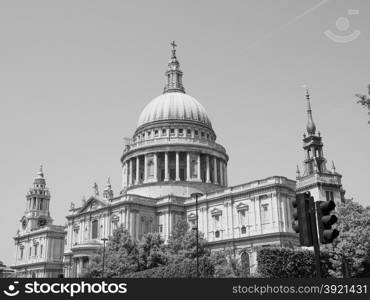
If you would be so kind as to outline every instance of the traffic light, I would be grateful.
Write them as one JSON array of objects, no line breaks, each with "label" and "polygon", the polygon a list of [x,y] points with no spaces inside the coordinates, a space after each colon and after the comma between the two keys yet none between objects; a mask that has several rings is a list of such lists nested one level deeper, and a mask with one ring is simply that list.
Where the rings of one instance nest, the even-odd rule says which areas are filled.
[{"label": "traffic light", "polygon": [[292,223],[293,228],[296,233],[299,233],[301,246],[313,246],[312,236],[312,232],[311,223],[309,212],[309,205],[310,193],[306,192],[307,193],[296,194],[296,198],[292,201],[293,209],[293,217],[294,219]]},{"label": "traffic light", "polygon": [[334,215],[330,213],[335,209],[336,205],[334,201],[330,200],[331,201],[319,201],[315,202],[317,214],[317,219],[320,241],[323,245],[324,244],[332,243],[335,238],[339,236],[339,231],[336,229],[332,229],[332,225],[336,223],[338,218]]}]

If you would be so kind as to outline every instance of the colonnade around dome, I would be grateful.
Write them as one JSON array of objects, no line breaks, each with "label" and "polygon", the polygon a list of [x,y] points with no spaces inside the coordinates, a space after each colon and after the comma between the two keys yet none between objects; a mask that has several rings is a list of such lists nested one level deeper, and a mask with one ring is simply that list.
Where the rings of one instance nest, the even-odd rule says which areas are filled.
[{"label": "colonnade around dome", "polygon": [[129,158],[123,163],[123,186],[126,188],[142,184],[150,183],[179,181],[196,182],[210,183],[223,186],[227,186],[227,166],[225,161],[216,156],[197,152],[183,151],[164,151],[160,152],[153,152]]}]

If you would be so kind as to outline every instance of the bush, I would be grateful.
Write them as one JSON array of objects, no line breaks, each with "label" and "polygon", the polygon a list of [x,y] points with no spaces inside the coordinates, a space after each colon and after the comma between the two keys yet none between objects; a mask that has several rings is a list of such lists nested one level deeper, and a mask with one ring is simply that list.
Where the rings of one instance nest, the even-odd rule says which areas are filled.
[{"label": "bush", "polygon": [[[257,255],[258,273],[261,277],[270,278],[287,278],[291,277],[300,278],[305,278],[316,277],[315,262],[314,252],[310,250],[283,248],[264,248],[258,250]],[[321,271],[323,277],[330,277],[328,271],[330,267],[328,252],[321,252]]]},{"label": "bush", "polygon": [[[184,260],[183,262],[176,264],[171,264],[167,266],[158,267],[142,271],[129,274],[126,278],[196,278],[197,276],[196,260]],[[213,277],[214,272],[214,268],[211,262],[208,257],[204,257],[199,259],[199,273],[201,278],[208,278]]]}]

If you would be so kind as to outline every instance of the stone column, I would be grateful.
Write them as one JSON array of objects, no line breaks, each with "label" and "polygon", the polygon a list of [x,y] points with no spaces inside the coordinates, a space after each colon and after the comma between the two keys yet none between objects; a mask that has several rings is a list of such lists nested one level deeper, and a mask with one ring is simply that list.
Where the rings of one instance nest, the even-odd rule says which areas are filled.
[{"label": "stone column", "polygon": [[197,180],[200,181],[201,181],[201,161],[200,157],[201,159],[200,152],[197,157]]},{"label": "stone column", "polygon": [[125,212],[125,229],[129,231],[130,233],[130,219],[129,221],[130,215],[130,209],[128,206]]},{"label": "stone column", "polygon": [[224,165],[222,160],[220,160],[220,184],[223,185],[224,185],[224,179],[223,175],[224,177],[223,167]]},{"label": "stone column", "polygon": [[189,181],[191,180],[190,171],[190,153],[188,152],[186,153],[187,157],[186,155],[187,163],[186,162],[187,169],[186,180]]},{"label": "stone column", "polygon": [[209,183],[210,183],[210,166],[209,155],[206,155],[206,182]]},{"label": "stone column", "polygon": [[218,184],[217,173],[217,158],[215,157],[213,157],[214,171],[213,169],[214,173],[214,183],[217,184]]},{"label": "stone column", "polygon": [[140,220],[141,222],[140,217],[139,210],[136,210],[135,214],[136,218],[135,235],[133,235],[137,238],[135,239],[139,239],[140,237],[141,232],[140,231]]},{"label": "stone column", "polygon": [[180,181],[179,172],[179,153],[180,152],[176,151],[176,179],[174,180],[179,181]]},{"label": "stone column", "polygon": [[133,169],[133,163],[131,158],[129,161],[129,185],[130,187],[133,183],[133,173],[132,175]]},{"label": "stone column", "polygon": [[135,184],[139,184],[139,156],[137,156],[136,159],[136,179]]},{"label": "stone column", "polygon": [[158,158],[157,153],[154,153],[154,167],[153,165],[154,169],[154,181],[157,182],[158,180],[158,170],[157,172]]},{"label": "stone column", "polygon": [[135,226],[136,222],[135,223],[136,219],[135,217],[136,215],[135,210],[131,210],[130,215],[130,231],[129,231],[132,238],[135,239],[136,230]]},{"label": "stone column", "polygon": [[144,183],[147,182],[147,156],[145,153],[144,158]]},{"label": "stone column", "polygon": [[208,239],[209,239],[208,221],[208,204],[206,204],[204,214],[204,218],[205,230],[204,234],[205,232],[205,238]]},{"label": "stone column", "polygon": [[165,167],[164,165],[165,171],[165,176],[164,181],[168,181],[169,179],[168,164],[168,152],[165,152]]},{"label": "stone column", "polygon": [[263,232],[261,216],[261,201],[259,197],[258,196],[254,199],[256,199],[256,211],[257,225],[259,228],[259,233],[262,234]]},{"label": "stone column", "polygon": [[225,163],[224,173],[225,181],[225,186],[228,186],[228,182],[227,169],[227,163]]},{"label": "stone column", "polygon": [[258,203],[257,204],[257,199],[255,196],[253,199],[253,208],[254,214],[253,212],[254,220],[254,229],[255,233],[257,233],[259,226],[258,226],[259,224],[257,218],[257,212],[259,208],[257,207]]}]

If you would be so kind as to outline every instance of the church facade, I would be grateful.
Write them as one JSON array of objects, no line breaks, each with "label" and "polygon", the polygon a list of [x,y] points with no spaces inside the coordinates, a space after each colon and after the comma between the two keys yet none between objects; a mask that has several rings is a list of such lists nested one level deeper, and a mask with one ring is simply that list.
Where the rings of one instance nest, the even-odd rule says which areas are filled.
[{"label": "church facade", "polygon": [[[165,73],[166,83],[162,94],[149,102],[140,115],[138,120],[137,127],[131,138],[126,138],[121,157],[122,179],[122,187],[118,194],[114,195],[109,178],[101,193],[95,183],[92,195],[78,206],[72,203],[68,213],[66,228],[56,230],[64,237],[63,250],[63,273],[65,277],[81,277],[90,259],[103,244],[103,240],[111,236],[114,230],[122,225],[128,230],[133,238],[139,239],[148,232],[158,232],[166,242],[178,220],[186,220],[191,227],[198,227],[208,242],[208,246],[214,250],[230,250],[248,264],[251,274],[256,270],[257,263],[256,250],[261,247],[274,246],[299,247],[298,236],[292,229],[292,202],[297,192],[311,191],[316,200],[332,199],[341,200],[344,194],[341,182],[341,175],[336,172],[334,164],[330,172],[326,168],[326,161],[324,157],[322,139],[313,122],[309,96],[307,92],[307,133],[304,137],[303,146],[306,156],[304,162],[305,170],[301,176],[298,166],[296,181],[282,176],[273,176],[234,186],[228,186],[228,165],[229,157],[224,146],[217,143],[217,136],[205,108],[194,98],[186,93],[182,79],[183,75],[173,42],[172,55]],[[21,238],[17,238],[16,243],[21,244]],[[18,249],[16,255],[20,255]]]}]

